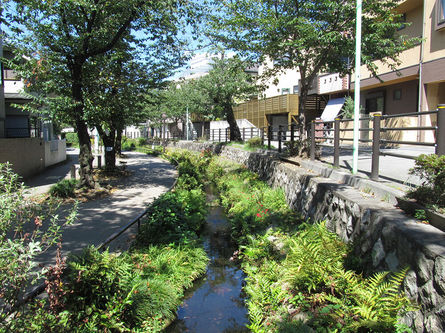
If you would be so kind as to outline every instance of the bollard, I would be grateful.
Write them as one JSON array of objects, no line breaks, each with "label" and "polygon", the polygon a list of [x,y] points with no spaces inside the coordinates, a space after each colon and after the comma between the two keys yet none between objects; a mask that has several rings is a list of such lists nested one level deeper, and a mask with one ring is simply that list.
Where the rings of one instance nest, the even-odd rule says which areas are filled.
[{"label": "bollard", "polygon": [[102,166],[102,157],[103,156],[99,155],[97,157],[98,161],[97,159],[97,167],[100,169]]},{"label": "bollard", "polygon": [[381,118],[381,114],[375,114],[373,120],[373,128],[372,151],[372,159],[371,174],[370,178],[375,181],[378,181],[379,177],[379,166],[380,144],[380,138]]},{"label": "bollard", "polygon": [[436,153],[438,156],[445,155],[445,104],[439,104],[437,108],[437,120],[436,141]]},{"label": "bollard", "polygon": [[76,167],[77,166],[73,165],[71,167],[70,173],[71,179],[76,179]]}]

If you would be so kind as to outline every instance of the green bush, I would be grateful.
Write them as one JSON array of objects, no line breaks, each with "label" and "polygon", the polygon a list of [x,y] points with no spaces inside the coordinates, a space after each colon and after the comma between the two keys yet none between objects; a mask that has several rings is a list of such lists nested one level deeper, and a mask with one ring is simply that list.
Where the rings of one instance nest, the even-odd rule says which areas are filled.
[{"label": "green bush", "polygon": [[184,289],[192,286],[194,280],[205,272],[208,259],[203,249],[185,246],[170,246],[152,246],[123,254],[101,253],[93,247],[87,247],[79,256],[72,256],[64,275],[64,282],[56,286],[59,290],[58,295],[51,293],[53,307],[46,306],[46,302],[36,301],[22,317],[16,319],[14,329],[18,332],[135,332],[160,332],[174,319],[176,310],[182,301]]},{"label": "green bush", "polygon": [[66,142],[67,146],[78,147],[79,147],[79,144],[78,137],[77,133],[67,133],[65,134]]},{"label": "green bush", "polygon": [[63,179],[55,184],[50,188],[49,193],[51,196],[55,196],[61,198],[65,198],[74,197],[75,195],[75,190],[78,183],[78,180],[74,179]]},{"label": "green bush", "polygon": [[248,147],[253,148],[262,148],[263,146],[262,139],[259,137],[252,137],[254,138],[250,138],[247,142]]},{"label": "green bush", "polygon": [[[60,207],[56,202],[50,199],[43,204],[38,203],[25,197],[25,187],[19,180],[19,176],[13,172],[9,163],[5,164],[0,164],[0,291],[0,332],[30,332],[30,325],[22,325],[20,319],[27,313],[24,307],[17,307],[24,294],[32,289],[32,286],[41,280],[43,274],[38,265],[38,260],[43,253],[61,240],[60,227],[72,223],[75,218],[75,208],[68,212],[66,221],[61,221],[55,213]],[[13,315],[10,311],[15,310]]]},{"label": "green bush", "polygon": [[124,151],[134,151],[137,145],[137,139],[132,139],[125,137],[127,136],[122,136],[121,145],[121,150]]},{"label": "green bush", "polygon": [[173,192],[169,192],[163,195],[150,207],[148,216],[143,222],[137,237],[137,242],[138,246],[145,246],[149,244],[179,243],[188,242],[193,239],[197,239],[197,234],[201,229],[205,221],[207,210],[206,211],[205,195],[201,189],[194,189],[192,190],[178,190]]},{"label": "green bush", "polygon": [[147,144],[147,139],[143,137],[141,137],[137,139],[137,146],[143,146]]},{"label": "green bush", "polygon": [[436,208],[445,208],[445,156],[439,156],[435,154],[428,155],[422,154],[416,159],[414,168],[410,169],[410,173],[419,176],[422,181],[422,185],[407,193],[409,197],[415,199],[420,203],[429,206],[436,206]]}]

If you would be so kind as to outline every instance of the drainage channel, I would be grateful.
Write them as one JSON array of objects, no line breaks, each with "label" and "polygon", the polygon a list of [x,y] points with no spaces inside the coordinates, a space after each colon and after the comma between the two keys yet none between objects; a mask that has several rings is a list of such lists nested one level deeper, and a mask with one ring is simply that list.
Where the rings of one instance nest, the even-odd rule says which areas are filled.
[{"label": "drainage channel", "polygon": [[[244,302],[245,298],[242,289],[245,275],[241,269],[229,259],[237,248],[230,240],[230,228],[222,207],[218,206],[211,206],[203,236],[205,249],[210,259],[205,277],[196,281],[193,287],[187,291],[184,302],[178,311],[176,320],[165,331],[169,333],[184,332],[222,332],[227,333],[250,332],[245,326],[248,322],[247,311]],[[212,188],[207,188],[207,200],[211,202],[214,198]]]}]

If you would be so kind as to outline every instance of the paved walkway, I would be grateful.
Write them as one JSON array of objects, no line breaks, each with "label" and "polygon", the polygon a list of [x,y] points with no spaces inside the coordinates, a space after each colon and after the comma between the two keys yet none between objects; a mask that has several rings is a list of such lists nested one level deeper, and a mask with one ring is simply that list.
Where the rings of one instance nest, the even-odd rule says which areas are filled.
[{"label": "paved walkway", "polygon": [[[126,152],[127,169],[131,172],[130,176],[122,178],[112,185],[118,188],[111,196],[105,198],[93,200],[79,204],[76,222],[72,225],[65,227],[63,231],[62,252],[64,256],[71,252],[79,252],[87,245],[98,245],[122,227],[134,219],[144,211],[148,204],[165,192],[172,186],[177,176],[177,171],[170,163],[159,158],[133,152]],[[55,182],[62,177],[65,171],[69,171],[72,162],[51,169],[39,176],[27,182],[28,186],[34,185],[35,194],[51,185],[50,181]],[[126,247],[129,234],[123,234],[109,246],[115,251]],[[52,263],[57,249],[52,249],[39,258],[39,262],[43,264]]]},{"label": "paved walkway", "polygon": [[[415,164],[413,159],[409,159],[382,155],[379,162],[379,180],[383,183],[392,184],[402,190],[406,190],[416,185],[420,185],[421,181],[417,176],[409,174],[409,171]],[[366,178],[370,176],[371,172],[371,168],[372,152],[370,147],[362,147],[359,149],[358,168],[358,174]],[[395,153],[402,155],[415,156],[422,154],[434,154],[434,147],[412,146],[403,146],[398,148],[381,149],[382,152]],[[352,170],[352,150],[341,150],[340,157],[340,168],[348,171]],[[328,163],[333,163],[333,148],[327,147],[322,147],[322,153],[321,160]]]}]

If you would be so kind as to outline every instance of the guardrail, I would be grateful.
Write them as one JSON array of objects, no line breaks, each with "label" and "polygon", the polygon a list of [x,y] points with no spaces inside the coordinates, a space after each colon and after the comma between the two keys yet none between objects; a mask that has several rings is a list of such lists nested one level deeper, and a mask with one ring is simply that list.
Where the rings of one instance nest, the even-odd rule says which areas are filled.
[{"label": "guardrail", "polygon": [[[372,123],[372,127],[359,128],[359,132],[370,132],[372,135],[372,139],[363,139],[359,139],[359,143],[367,143],[371,145],[372,149],[371,174],[370,178],[377,181],[379,177],[379,156],[390,156],[409,159],[416,159],[416,156],[407,155],[381,151],[380,146],[392,144],[401,145],[428,146],[435,147],[435,154],[440,155],[445,155],[445,105],[433,111],[418,112],[393,115],[381,115],[377,114],[371,117],[363,117],[358,120],[363,121],[367,121]],[[317,146],[325,146],[334,148],[334,156],[333,167],[339,167],[339,163],[340,149],[352,149],[352,147],[340,147],[340,141],[353,141],[353,138],[341,138],[339,134],[354,130],[350,128],[341,128],[341,123],[351,122],[354,120],[341,120],[337,118],[335,121],[312,121],[310,133],[311,142],[310,159],[315,160],[315,151]],[[421,117],[428,115],[436,115],[437,119],[437,126],[420,126],[398,127],[382,126],[383,120],[395,119],[405,117]],[[408,141],[388,139],[382,138],[382,134],[387,132],[396,133],[402,131],[434,131],[435,142],[430,142]],[[333,144],[327,145],[319,142],[333,139]]]}]

